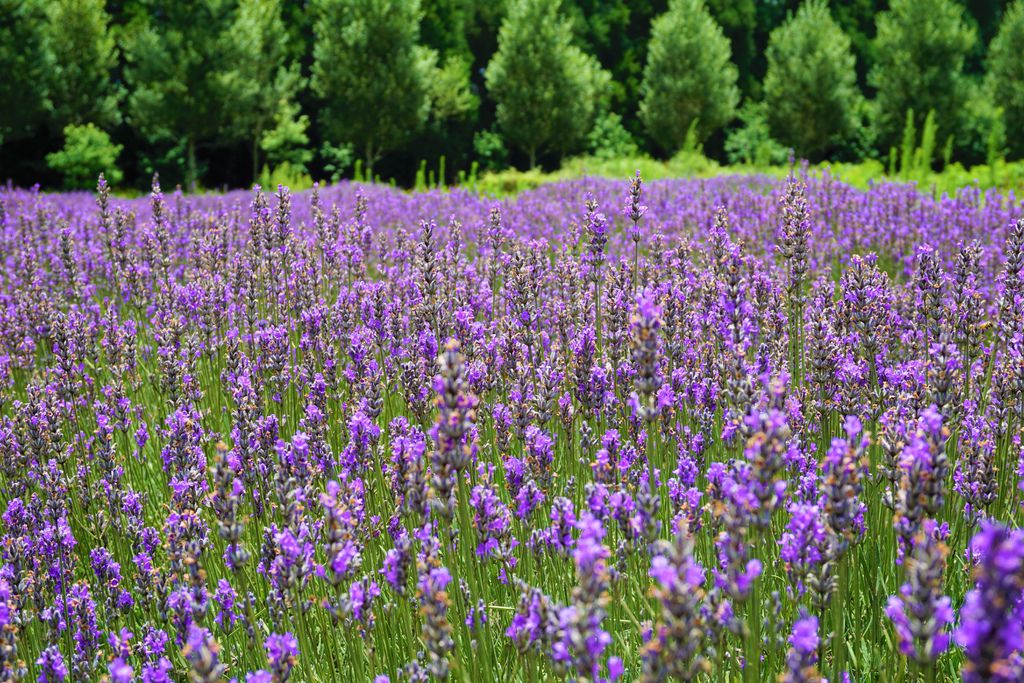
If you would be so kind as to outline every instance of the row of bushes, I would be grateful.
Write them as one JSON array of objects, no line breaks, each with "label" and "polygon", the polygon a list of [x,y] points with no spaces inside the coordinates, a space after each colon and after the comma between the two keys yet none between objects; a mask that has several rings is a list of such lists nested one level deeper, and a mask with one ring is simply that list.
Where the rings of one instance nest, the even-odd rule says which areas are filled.
[{"label": "row of bushes", "polygon": [[[101,168],[115,179],[121,165],[136,184],[155,169],[193,187],[205,176],[209,184],[245,184],[259,178],[307,173],[328,179],[356,175],[354,162],[411,186],[419,157],[449,160],[441,182],[473,175],[472,164],[493,172],[512,165],[557,167],[563,157],[585,153],[605,159],[645,154],[664,157],[704,144],[718,161],[760,166],[783,163],[790,153],[811,160],[899,159],[905,123],[934,137],[927,164],[951,161],[974,164],[1024,156],[1024,138],[1005,131],[1024,129],[1024,0],[981,22],[955,0],[863,0],[856,9],[819,0],[756,4],[746,0],[650,0],[645,2],[574,0],[310,0],[203,0],[182,4],[137,0],[108,4],[103,0],[0,0],[0,100],[13,105],[0,109],[0,170],[26,167],[21,158],[47,148],[31,141],[57,129],[64,147],[45,155],[46,163],[71,186],[81,186]],[[749,14],[766,38],[748,41],[737,29]],[[753,42],[763,58],[763,72],[745,44]],[[250,168],[238,170],[238,149]]]}]

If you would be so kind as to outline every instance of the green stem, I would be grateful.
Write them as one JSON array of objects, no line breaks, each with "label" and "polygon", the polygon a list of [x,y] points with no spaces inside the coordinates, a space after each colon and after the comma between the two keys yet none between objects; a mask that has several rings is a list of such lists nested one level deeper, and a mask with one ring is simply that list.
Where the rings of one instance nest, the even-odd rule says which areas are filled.
[{"label": "green stem", "polygon": [[745,665],[744,670],[744,682],[749,683],[760,683],[761,679],[761,622],[759,581],[754,580],[748,603],[747,620],[747,637],[744,650]]},{"label": "green stem", "polygon": [[845,668],[845,660],[846,648],[845,637],[844,600],[848,583],[848,557],[844,557],[839,560],[838,567],[837,592],[832,602],[833,620],[833,646],[834,680],[839,681]]}]

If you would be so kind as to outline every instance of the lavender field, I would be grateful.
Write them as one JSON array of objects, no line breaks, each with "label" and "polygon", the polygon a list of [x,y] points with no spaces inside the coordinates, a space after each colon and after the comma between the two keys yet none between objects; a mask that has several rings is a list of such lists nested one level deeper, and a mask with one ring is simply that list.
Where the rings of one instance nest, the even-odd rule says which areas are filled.
[{"label": "lavender field", "polygon": [[295,195],[283,189],[191,197],[154,190],[148,199],[120,200],[107,192],[54,195],[7,189],[0,198],[0,681],[214,682],[413,681],[970,681],[1024,681],[1024,204],[1015,196],[969,191],[936,200],[910,186],[883,184],[859,192],[826,175],[775,180],[748,177],[693,181],[587,180],[551,185],[500,202],[460,190],[411,194],[379,186],[340,185]]}]

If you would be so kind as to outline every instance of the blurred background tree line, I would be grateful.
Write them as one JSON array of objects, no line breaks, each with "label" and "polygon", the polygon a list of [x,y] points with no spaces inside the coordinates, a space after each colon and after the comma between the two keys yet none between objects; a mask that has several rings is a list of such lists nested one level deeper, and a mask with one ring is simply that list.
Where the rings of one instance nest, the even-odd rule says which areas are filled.
[{"label": "blurred background tree line", "polygon": [[762,165],[782,162],[791,154],[811,161],[880,159],[894,168],[912,163],[936,167],[1024,158],[1024,0],[848,0],[490,0],[106,0],[0,0],[0,179],[49,187],[89,187],[101,168],[121,187],[145,187],[154,171],[169,185],[235,187],[292,177],[337,178],[375,175],[411,185],[426,167],[440,184],[486,169],[556,167],[567,155],[668,157],[695,150],[723,163]]}]

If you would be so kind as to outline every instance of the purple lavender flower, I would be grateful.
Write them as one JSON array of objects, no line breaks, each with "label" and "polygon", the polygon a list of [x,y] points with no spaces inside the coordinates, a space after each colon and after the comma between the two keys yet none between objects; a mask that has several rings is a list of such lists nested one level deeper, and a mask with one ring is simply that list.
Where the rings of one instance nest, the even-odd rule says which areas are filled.
[{"label": "purple lavender flower", "polygon": [[943,425],[943,418],[933,405],[924,411],[919,418],[917,428],[900,456],[899,466],[902,473],[896,500],[895,526],[899,537],[901,556],[909,550],[914,538],[921,529],[926,518],[937,518],[945,501],[946,482],[949,464],[945,449],[950,430]]},{"label": "purple lavender flower", "polygon": [[786,669],[779,679],[783,683],[819,683],[823,680],[817,669],[819,641],[819,625],[817,617],[811,616],[803,616],[794,623],[791,634],[788,639],[790,645],[786,658]]},{"label": "purple lavender flower", "polygon": [[38,683],[63,683],[67,678],[69,673],[59,648],[52,645],[43,650],[36,663],[39,670],[39,674],[37,679]]},{"label": "purple lavender flower", "polygon": [[960,615],[960,624],[956,632],[957,643],[963,648],[966,659],[962,671],[964,683],[1008,683],[1021,680],[1024,670],[1021,654],[1024,643],[1024,532],[983,521],[981,529],[971,542],[971,554],[978,562],[973,571],[974,587],[967,594]]},{"label": "purple lavender flower", "polygon": [[706,641],[713,631],[705,598],[705,572],[693,557],[693,539],[684,531],[677,534],[672,543],[660,541],[656,544],[649,572],[652,581],[651,594],[660,604],[660,618],[648,631],[641,654],[643,665],[643,681],[663,681],[671,679],[692,680],[700,673],[710,672],[711,664],[705,653]]},{"label": "purple lavender flower", "polygon": [[783,562],[787,577],[796,596],[809,595],[813,607],[819,612],[823,611],[836,587],[833,571],[837,542],[819,506],[802,503],[794,503],[789,506],[790,520],[780,539],[780,558]]},{"label": "purple lavender flower", "polygon": [[441,564],[436,552],[437,548],[437,539],[428,535],[425,549],[417,559],[417,567],[418,577],[416,594],[422,618],[422,635],[429,657],[428,669],[431,674],[442,680],[447,677],[450,669],[449,656],[455,645],[452,635],[452,626],[448,619],[448,613],[450,602],[447,589],[452,579],[451,572]]},{"label": "purple lavender flower", "polygon": [[274,683],[287,683],[290,677],[299,655],[298,643],[296,639],[289,631],[283,634],[272,634],[267,637],[264,646],[267,656],[268,666]]},{"label": "purple lavender flower", "polygon": [[190,666],[190,680],[194,683],[214,683],[222,678],[227,667],[219,661],[220,646],[207,630],[193,624],[189,627],[188,637],[182,653]]},{"label": "purple lavender flower", "polygon": [[848,416],[844,424],[847,438],[834,438],[822,465],[822,504],[829,526],[839,542],[839,554],[843,552],[846,546],[860,542],[866,529],[865,518],[865,505],[860,499],[867,473],[867,435],[862,433],[861,423],[856,417]]},{"label": "purple lavender flower", "polygon": [[655,420],[660,412],[660,406],[656,399],[658,391],[662,384],[661,368],[662,356],[659,332],[661,325],[661,309],[657,306],[653,292],[646,290],[637,298],[636,307],[630,323],[630,340],[635,371],[634,382],[636,393],[634,399],[638,418],[648,422]]},{"label": "purple lavender flower", "polygon": [[893,622],[901,652],[906,656],[922,663],[932,663],[947,649],[950,639],[947,627],[953,623],[955,617],[949,597],[942,593],[947,548],[939,537],[940,531],[934,521],[928,520],[923,524],[922,531],[913,539],[913,548],[903,562],[907,581],[901,586],[899,594],[890,598],[885,612]]}]

